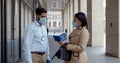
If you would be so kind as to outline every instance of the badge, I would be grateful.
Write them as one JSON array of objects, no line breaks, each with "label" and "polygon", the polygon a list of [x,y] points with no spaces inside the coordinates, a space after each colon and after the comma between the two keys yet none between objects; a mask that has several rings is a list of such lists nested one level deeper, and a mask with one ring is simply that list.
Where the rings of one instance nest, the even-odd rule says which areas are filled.
[{"label": "badge", "polygon": [[41,39],[41,41],[45,41],[45,36],[42,36]]}]

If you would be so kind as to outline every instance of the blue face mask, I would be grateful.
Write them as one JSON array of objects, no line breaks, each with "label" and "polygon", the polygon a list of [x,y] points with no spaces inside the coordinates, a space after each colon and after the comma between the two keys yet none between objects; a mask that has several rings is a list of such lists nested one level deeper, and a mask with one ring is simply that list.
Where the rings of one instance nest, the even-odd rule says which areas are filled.
[{"label": "blue face mask", "polygon": [[73,27],[78,27],[78,26],[76,22],[72,22]]},{"label": "blue face mask", "polygon": [[39,23],[44,24],[45,24],[46,20],[45,18],[40,18]]}]

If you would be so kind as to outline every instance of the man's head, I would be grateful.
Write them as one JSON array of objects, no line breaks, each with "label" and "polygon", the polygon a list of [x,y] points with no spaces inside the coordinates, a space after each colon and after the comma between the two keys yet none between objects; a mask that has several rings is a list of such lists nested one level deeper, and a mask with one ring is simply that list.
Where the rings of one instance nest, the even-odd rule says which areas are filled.
[{"label": "man's head", "polygon": [[[43,21],[45,18],[46,20],[47,12],[44,8],[39,7],[37,8],[36,8],[35,12],[36,10],[36,17],[37,21]],[[43,18],[44,18],[44,19],[43,20]],[[42,25],[42,22],[41,23]]]}]

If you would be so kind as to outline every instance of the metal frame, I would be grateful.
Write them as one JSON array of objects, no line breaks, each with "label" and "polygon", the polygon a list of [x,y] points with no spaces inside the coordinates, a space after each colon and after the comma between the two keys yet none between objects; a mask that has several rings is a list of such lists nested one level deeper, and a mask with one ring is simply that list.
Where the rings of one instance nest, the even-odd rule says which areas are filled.
[{"label": "metal frame", "polygon": [[7,42],[6,37],[7,35],[6,30],[7,32],[6,27],[6,22],[7,24],[6,15],[6,0],[1,0],[1,10],[2,8],[1,13],[1,52],[2,50],[1,55],[2,59],[1,57],[1,63],[7,63]]},{"label": "metal frame", "polygon": [[1,19],[1,23],[0,21],[1,25],[1,36],[0,34],[1,38],[1,45],[0,44],[1,50],[1,57],[0,55],[1,59],[1,63],[2,63],[3,58],[2,57],[2,50],[3,52],[2,48],[2,44],[3,40],[2,39],[3,39],[2,34],[3,33],[2,30],[2,0],[1,0],[1,4],[0,2],[1,8],[1,17],[0,15]]},{"label": "metal frame", "polygon": [[[1,23],[0,25],[0,63],[1,61]],[[2,15],[0,15],[0,24],[1,22],[1,17]],[[1,0],[0,2],[0,9],[1,9]],[[1,14],[1,10],[0,10],[0,14]]]},{"label": "metal frame", "polygon": [[19,0],[19,58],[23,58],[21,56],[22,49],[21,51],[21,0]]}]

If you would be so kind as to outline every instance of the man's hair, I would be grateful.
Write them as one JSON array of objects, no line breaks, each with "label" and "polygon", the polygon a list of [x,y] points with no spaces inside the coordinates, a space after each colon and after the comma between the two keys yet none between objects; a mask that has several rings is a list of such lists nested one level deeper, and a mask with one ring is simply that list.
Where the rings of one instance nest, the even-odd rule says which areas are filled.
[{"label": "man's hair", "polygon": [[41,13],[47,13],[46,9],[42,8],[43,7],[39,7],[35,9],[37,15],[41,15]]}]

